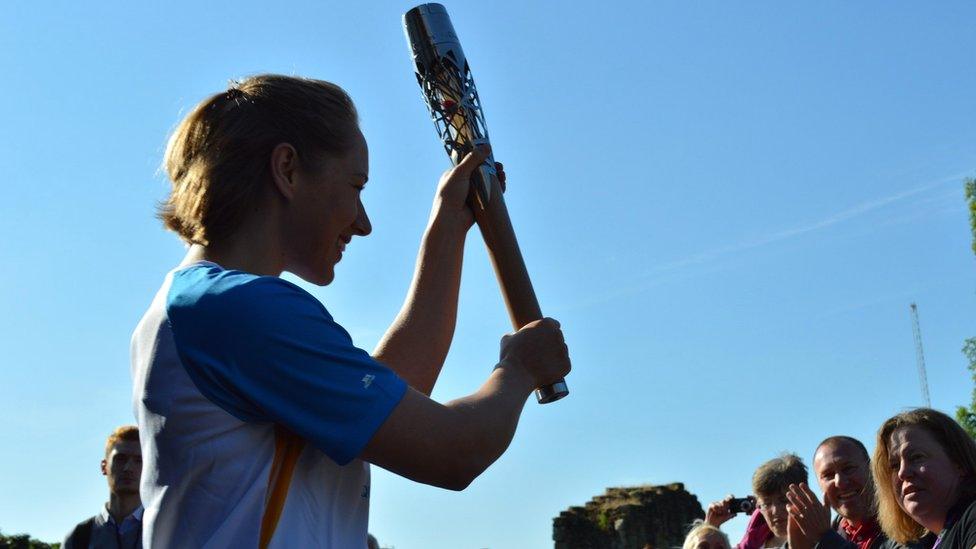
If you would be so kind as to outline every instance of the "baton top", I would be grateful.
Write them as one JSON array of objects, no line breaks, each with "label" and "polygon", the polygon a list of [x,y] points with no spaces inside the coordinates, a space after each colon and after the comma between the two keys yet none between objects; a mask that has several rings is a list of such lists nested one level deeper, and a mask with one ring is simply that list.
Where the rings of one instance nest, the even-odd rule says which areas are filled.
[{"label": "baton top", "polygon": [[[447,11],[443,5],[435,3],[418,5],[403,15],[404,30],[409,44],[417,78],[436,129],[452,162],[456,164],[475,146],[490,143],[481,105],[470,69]],[[497,179],[494,158],[490,157],[478,168],[481,175],[474,184],[478,206],[482,208],[491,200],[491,182]]]},{"label": "baton top", "polygon": [[445,7],[438,3],[427,3],[413,8],[403,15],[404,28],[411,50],[416,72],[422,75],[446,58],[450,59],[458,70],[465,71],[466,60],[455,30]]}]

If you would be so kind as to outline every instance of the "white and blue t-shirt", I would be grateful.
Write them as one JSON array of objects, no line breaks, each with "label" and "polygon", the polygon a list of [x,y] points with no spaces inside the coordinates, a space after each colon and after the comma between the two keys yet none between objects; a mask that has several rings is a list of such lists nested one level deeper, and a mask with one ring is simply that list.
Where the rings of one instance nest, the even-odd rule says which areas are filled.
[{"label": "white and blue t-shirt", "polygon": [[318,300],[297,286],[279,278],[226,270],[213,263],[201,262],[171,272],[133,334],[131,349],[134,408],[140,430],[144,463],[141,488],[145,547],[256,547],[268,493],[269,478],[276,451],[276,430],[283,428],[307,441],[296,464],[271,547],[358,547],[364,545],[368,521],[369,467],[356,458],[405,394],[406,382],[353,344],[350,337]]}]

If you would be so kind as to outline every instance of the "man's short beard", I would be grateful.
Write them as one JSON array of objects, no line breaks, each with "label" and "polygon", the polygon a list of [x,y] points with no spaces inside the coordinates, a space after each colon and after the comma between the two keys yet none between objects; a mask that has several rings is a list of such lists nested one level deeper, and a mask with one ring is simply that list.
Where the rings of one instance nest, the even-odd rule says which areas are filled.
[{"label": "man's short beard", "polygon": [[[858,495],[865,503],[861,509],[862,516],[856,518],[861,521],[865,521],[877,518],[877,504],[873,480],[870,475]],[[848,520],[854,520],[853,518],[841,515]],[[838,514],[840,514],[838,509]]]}]

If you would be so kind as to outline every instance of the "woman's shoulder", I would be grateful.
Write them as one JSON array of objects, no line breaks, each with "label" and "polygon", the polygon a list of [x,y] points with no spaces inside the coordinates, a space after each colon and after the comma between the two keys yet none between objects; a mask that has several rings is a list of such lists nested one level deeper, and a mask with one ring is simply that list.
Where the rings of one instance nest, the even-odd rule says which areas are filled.
[{"label": "woman's shoulder", "polygon": [[240,271],[224,269],[214,264],[202,262],[174,271],[167,299],[167,309],[171,319],[191,313],[194,318],[215,320],[220,317],[224,322],[275,323],[286,317],[294,319],[295,315],[309,315],[331,317],[320,301],[299,286],[276,276],[264,276]]},{"label": "woman's shoulder", "polygon": [[945,549],[972,549],[976,544],[976,498],[967,500],[957,503],[948,513],[949,520],[955,519],[951,525],[944,532],[938,546]]},{"label": "woman's shoulder", "polygon": [[958,524],[964,528],[976,538],[976,498],[974,498],[967,503],[963,503],[960,507],[964,509],[961,515],[959,515]]},{"label": "woman's shoulder", "polygon": [[883,534],[882,535],[881,543],[876,547],[879,549],[931,549],[935,543],[936,537],[934,534],[929,533],[917,540],[907,542],[903,544],[889,538]]}]

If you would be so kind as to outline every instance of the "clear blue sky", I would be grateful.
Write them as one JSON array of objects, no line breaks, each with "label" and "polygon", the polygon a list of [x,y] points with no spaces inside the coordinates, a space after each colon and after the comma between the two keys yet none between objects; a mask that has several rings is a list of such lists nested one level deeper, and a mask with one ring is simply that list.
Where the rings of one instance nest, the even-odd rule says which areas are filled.
[{"label": "clear blue sky", "polygon": [[[746,494],[753,468],[784,449],[808,457],[824,436],[850,433],[869,444],[881,420],[920,401],[908,305],[919,303],[933,406],[948,411],[969,400],[972,387],[960,349],[964,337],[976,335],[974,280],[962,179],[976,174],[976,5],[970,2],[822,2],[806,7],[773,2],[643,2],[608,4],[546,1],[447,4],[479,85],[497,158],[507,165],[510,208],[544,312],[561,320],[574,358],[570,398],[550,406],[529,405],[511,449],[469,489],[460,494],[418,485],[375,469],[371,529],[384,545],[411,548],[530,548],[551,546],[551,518],[614,485],[682,481],[704,504],[729,493]],[[168,269],[180,260],[184,248],[152,216],[168,184],[157,170],[167,134],[188,108],[235,76],[280,71],[336,81],[356,99],[371,152],[371,178],[365,198],[375,233],[351,243],[331,287],[310,289],[368,350],[401,306],[437,177],[448,163],[421,102],[399,20],[412,3],[259,2],[5,3],[0,8],[0,170],[6,179],[0,206],[0,411],[4,433],[0,464],[0,529],[55,541],[104,502],[106,489],[98,470],[104,438],[115,425],[132,422],[127,352],[130,333]],[[474,391],[492,367],[507,318],[478,233],[473,231],[467,249],[457,336],[434,398],[447,400]],[[739,518],[727,528],[736,537],[744,526]]]}]

